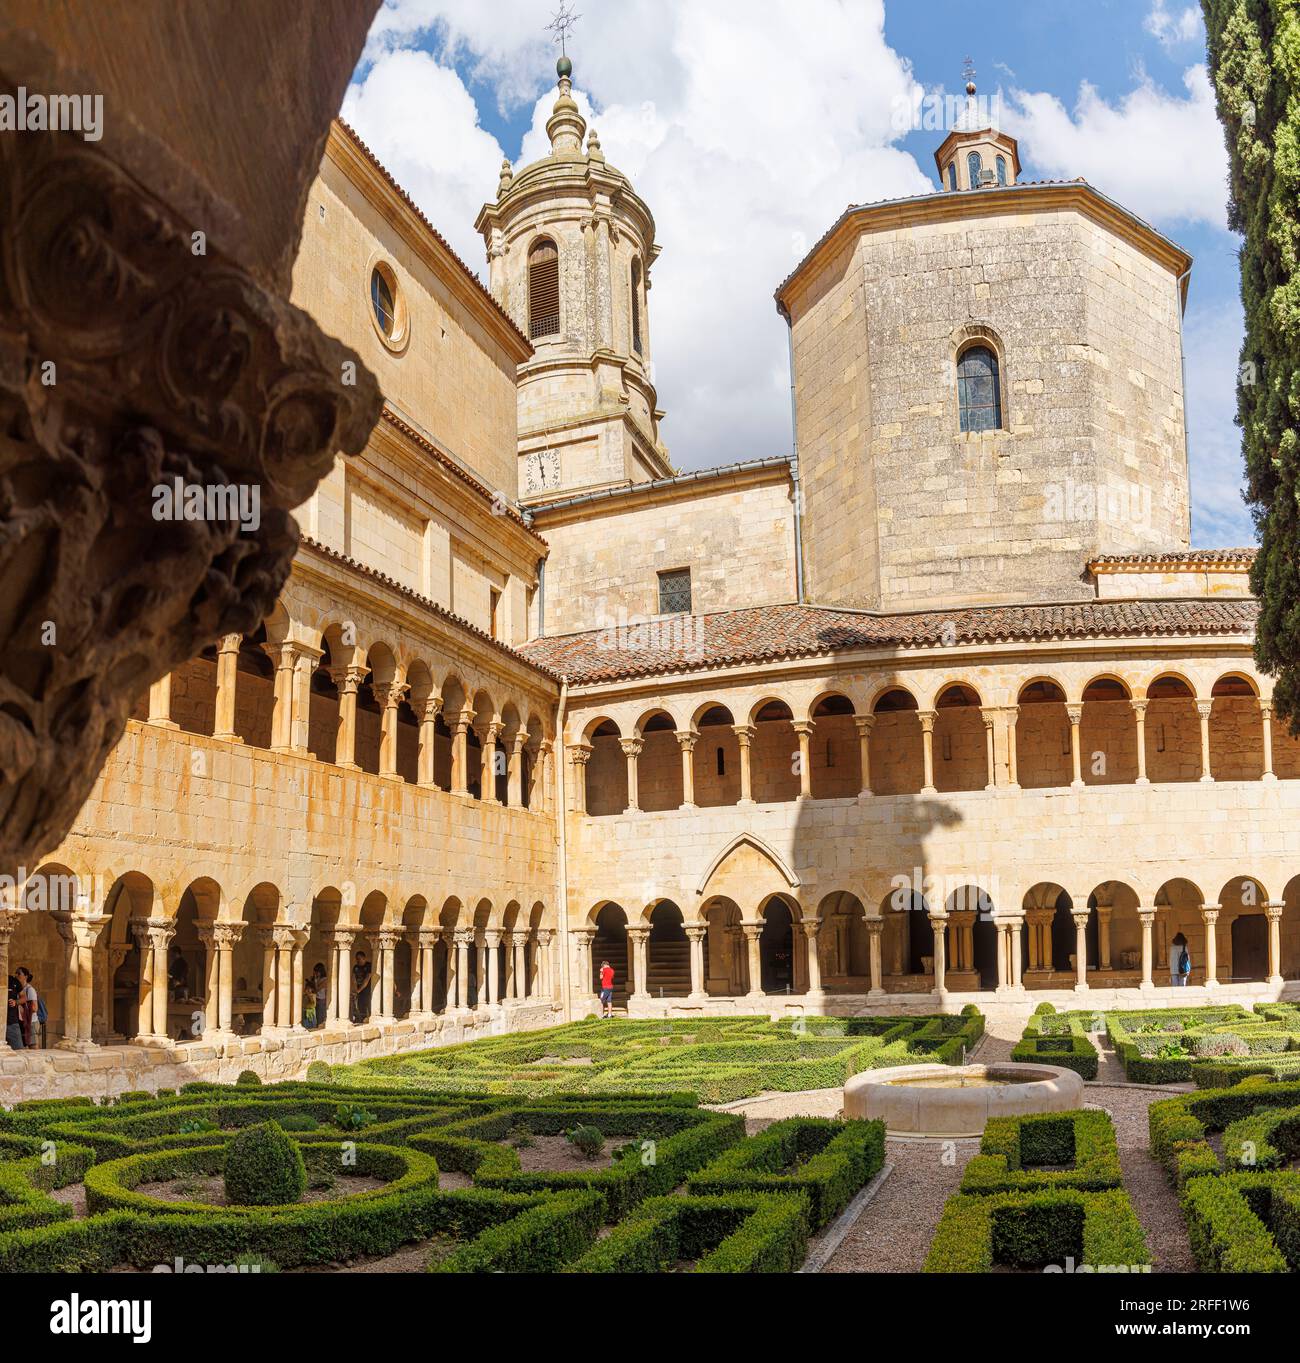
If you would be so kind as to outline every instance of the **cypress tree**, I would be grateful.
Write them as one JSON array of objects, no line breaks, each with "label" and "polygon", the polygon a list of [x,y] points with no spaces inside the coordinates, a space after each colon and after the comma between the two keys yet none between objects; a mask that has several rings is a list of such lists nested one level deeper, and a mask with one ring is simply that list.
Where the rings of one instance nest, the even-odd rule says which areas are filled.
[{"label": "cypress tree", "polygon": [[1229,224],[1245,237],[1239,260],[1246,329],[1239,372],[1238,409],[1246,467],[1246,489],[1262,544],[1251,572],[1251,587],[1262,602],[1254,656],[1262,671],[1276,676],[1275,705],[1279,718],[1289,719],[1292,733],[1300,733],[1300,0],[1202,0],[1207,32],[1208,60],[1230,159]]}]

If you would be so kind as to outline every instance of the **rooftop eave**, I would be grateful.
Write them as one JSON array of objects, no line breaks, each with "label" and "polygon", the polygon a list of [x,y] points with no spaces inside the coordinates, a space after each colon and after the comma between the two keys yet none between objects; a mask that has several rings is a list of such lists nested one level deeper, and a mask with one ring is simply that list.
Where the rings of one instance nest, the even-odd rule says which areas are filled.
[{"label": "rooftop eave", "polygon": [[905,228],[940,221],[954,221],[992,214],[1073,208],[1107,227],[1146,253],[1181,279],[1181,304],[1186,305],[1188,276],[1193,258],[1179,246],[1083,180],[1066,182],[1032,183],[959,191],[937,191],[907,198],[849,207],[779,286],[774,295],[778,312],[789,319],[791,297],[804,277],[856,233]]}]

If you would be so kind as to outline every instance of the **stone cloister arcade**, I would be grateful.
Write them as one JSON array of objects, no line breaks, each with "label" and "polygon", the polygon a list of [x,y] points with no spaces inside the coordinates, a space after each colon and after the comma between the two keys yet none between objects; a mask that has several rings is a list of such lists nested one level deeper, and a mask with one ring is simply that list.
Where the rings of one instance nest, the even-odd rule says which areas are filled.
[{"label": "stone cloister arcade", "polygon": [[[440,906],[419,894],[403,896],[376,888],[362,896],[349,884],[321,888],[305,913],[293,909],[270,881],[228,897],[212,878],[200,875],[177,893],[162,889],[143,872],[79,875],[66,866],[49,862],[26,881],[17,896],[24,910],[0,915],[0,950],[11,971],[21,964],[32,969],[49,1014],[47,1043],[76,1050],[132,1042],[210,1045],[239,1038],[286,1038],[306,1034],[304,990],[318,962],[325,970],[328,1007],[313,1026],[331,1037],[363,1026],[443,1016],[486,1018],[525,1004],[556,1000],[559,990],[554,916],[542,902],[495,904],[486,897],[473,902],[449,896]],[[360,950],[373,962],[368,1006],[358,999],[351,971]]]},{"label": "stone cloister arcade", "polygon": [[886,795],[1204,781],[1264,781],[1300,779],[1300,743],[1274,720],[1268,683],[1245,668],[1154,668],[1146,672],[946,678],[936,687],[924,673],[867,687],[794,687],[785,698],[766,694],[621,706],[584,717],[567,749],[573,772],[571,807],[594,817],[685,808]]},{"label": "stone cloister arcade", "polygon": [[656,900],[633,912],[612,900],[594,905],[585,922],[571,929],[578,943],[577,977],[594,994],[600,962],[607,959],[616,967],[616,1000],[642,1004],[673,998],[699,1004],[726,999],[766,1009],[774,996],[862,996],[960,994],[984,991],[1011,995],[1033,990],[1152,989],[1170,986],[1178,933],[1186,937],[1194,966],[1189,985],[1281,984],[1300,977],[1300,877],[1297,873],[1273,899],[1260,879],[1234,875],[1210,898],[1194,883],[1178,876],[1143,894],[1126,882],[1109,881],[1088,889],[1041,881],[1003,903],[979,885],[965,884],[934,896],[900,886],[868,908],[861,897],[844,889],[805,903],[798,892],[767,894],[748,913],[728,894],[706,894],[689,914],[671,900]]},{"label": "stone cloister arcade", "polygon": [[512,695],[503,680],[447,658],[444,640],[409,638],[346,618],[307,623],[315,613],[304,609],[292,617],[284,604],[251,636],[230,635],[154,685],[134,717],[155,725],[276,751],[296,753],[343,768],[504,806],[547,812],[553,810],[553,747],[548,700],[542,692]]}]

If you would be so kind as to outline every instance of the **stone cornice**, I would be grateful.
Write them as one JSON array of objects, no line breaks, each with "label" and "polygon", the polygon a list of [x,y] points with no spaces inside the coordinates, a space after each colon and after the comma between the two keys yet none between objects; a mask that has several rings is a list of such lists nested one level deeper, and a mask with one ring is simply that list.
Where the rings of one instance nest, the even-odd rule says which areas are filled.
[{"label": "stone cornice", "polygon": [[[910,198],[849,207],[774,292],[778,311],[788,316],[791,300],[803,279],[825,259],[859,234],[909,228],[937,223],[956,223],[994,216],[1071,209],[1110,230],[1180,277],[1191,268],[1193,258],[1169,239],[1082,180],[1063,182],[1029,183],[967,191],[939,191]],[[1182,303],[1186,304],[1187,280],[1182,281]]]}]

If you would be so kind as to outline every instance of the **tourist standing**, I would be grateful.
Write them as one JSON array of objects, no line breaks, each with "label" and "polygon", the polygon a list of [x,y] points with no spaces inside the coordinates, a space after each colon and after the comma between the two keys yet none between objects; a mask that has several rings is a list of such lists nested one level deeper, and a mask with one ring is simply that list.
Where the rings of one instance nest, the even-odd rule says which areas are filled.
[{"label": "tourist standing", "polygon": [[16,976],[8,975],[8,1002],[6,1040],[11,1049],[24,1049],[23,1034],[19,1019],[19,984]]},{"label": "tourist standing", "polygon": [[1171,983],[1174,987],[1186,987],[1191,973],[1191,960],[1186,937],[1180,932],[1173,939],[1170,957]]},{"label": "tourist standing", "polygon": [[372,980],[372,970],[365,951],[357,951],[353,971],[354,992],[353,1021],[359,1023],[367,1021],[370,1013]]},{"label": "tourist standing", "polygon": [[329,993],[327,972],[323,963],[317,961],[313,970],[313,981],[316,1004],[315,1014],[317,1028],[323,1028],[328,1015],[328,997]]},{"label": "tourist standing", "polygon": [[606,960],[601,962],[600,975],[600,1000],[602,1007],[602,1018],[613,1018],[613,995],[614,971],[609,962]]},{"label": "tourist standing", "polygon": [[22,1033],[24,1048],[40,1048],[40,1024],[38,1020],[39,998],[30,969],[20,965],[16,972],[19,987],[18,994],[18,1020]]}]

